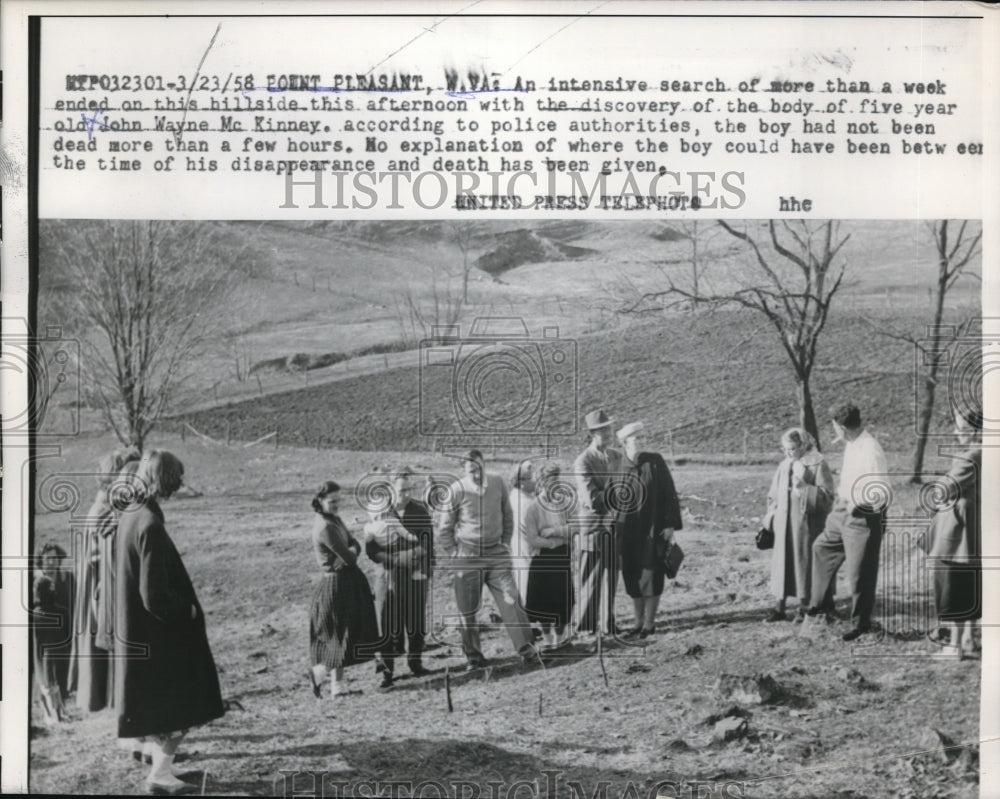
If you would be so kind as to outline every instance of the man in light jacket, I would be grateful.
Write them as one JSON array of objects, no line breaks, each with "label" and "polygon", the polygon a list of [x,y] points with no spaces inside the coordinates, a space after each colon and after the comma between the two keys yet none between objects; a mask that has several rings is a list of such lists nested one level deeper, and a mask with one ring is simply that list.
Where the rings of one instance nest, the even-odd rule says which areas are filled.
[{"label": "man in light jacket", "polygon": [[540,661],[533,646],[529,622],[521,606],[512,572],[510,545],[514,528],[514,520],[507,487],[499,475],[486,471],[482,452],[471,449],[464,457],[465,476],[451,485],[450,495],[436,518],[438,542],[450,560],[440,565],[453,571],[457,605],[462,617],[462,635],[463,649],[471,667],[486,666],[487,661],[481,650],[477,612],[480,606],[484,584],[490,588],[504,624],[518,653],[527,664],[534,665]]}]

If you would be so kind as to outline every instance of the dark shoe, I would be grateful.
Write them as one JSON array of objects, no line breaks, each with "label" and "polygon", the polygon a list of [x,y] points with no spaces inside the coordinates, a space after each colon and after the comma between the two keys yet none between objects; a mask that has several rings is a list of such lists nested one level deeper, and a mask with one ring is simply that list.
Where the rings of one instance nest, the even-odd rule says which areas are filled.
[{"label": "dark shoe", "polygon": [[469,667],[473,669],[487,667],[489,663],[488,659],[482,655],[468,657],[468,661]]},{"label": "dark shoe", "polygon": [[624,632],[621,637],[626,640],[630,640],[639,637],[642,631],[642,626],[637,626]]},{"label": "dark shoe", "polygon": [[197,792],[198,788],[192,784],[177,780],[173,780],[166,782],[154,782],[147,780],[143,784],[146,791],[152,795],[161,795],[172,796],[188,794]]},{"label": "dark shoe", "polygon": [[938,628],[938,629],[928,634],[928,639],[931,643],[938,644],[951,644],[951,631],[947,628]]},{"label": "dark shoe", "polygon": [[842,640],[846,642],[854,641],[861,636],[871,631],[870,625],[863,625],[852,628],[849,632],[842,634]]},{"label": "dark shoe", "polygon": [[431,672],[427,669],[420,663],[413,663],[409,665],[409,669],[411,673],[414,677],[421,677],[429,675]]},{"label": "dark shoe", "polygon": [[311,686],[311,688],[315,698],[321,698],[321,686],[316,682],[315,677],[311,668],[307,673],[307,677]]},{"label": "dark shoe", "polygon": [[[133,759],[147,765],[152,765],[152,756],[143,750],[134,750],[132,753]],[[188,760],[193,756],[182,752],[178,752],[174,754],[173,763],[180,763]],[[197,751],[192,754],[198,754]]]},{"label": "dark shoe", "polygon": [[770,614],[763,620],[768,623],[781,622],[788,621],[788,615],[783,611],[775,609],[770,612]]},{"label": "dark shoe", "polygon": [[540,655],[535,651],[533,650],[522,655],[521,656],[523,665],[532,668],[544,667],[544,662]]},{"label": "dark shoe", "polygon": [[378,687],[381,690],[385,690],[391,688],[394,680],[392,672],[385,671],[383,672],[381,681]]}]

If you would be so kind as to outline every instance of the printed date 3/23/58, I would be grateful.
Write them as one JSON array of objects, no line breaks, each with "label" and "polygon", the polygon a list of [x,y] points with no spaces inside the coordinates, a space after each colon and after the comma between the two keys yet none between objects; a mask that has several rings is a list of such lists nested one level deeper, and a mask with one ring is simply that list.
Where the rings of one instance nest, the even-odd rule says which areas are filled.
[{"label": "printed date 3/23/58", "polygon": [[253,74],[237,75],[230,73],[224,76],[214,75],[198,75],[193,78],[183,75],[168,77],[157,75],[75,74],[67,74],[65,89],[69,91],[88,91],[99,90],[111,92],[170,91],[201,91],[218,92],[233,91],[238,92],[252,90],[256,88]]}]

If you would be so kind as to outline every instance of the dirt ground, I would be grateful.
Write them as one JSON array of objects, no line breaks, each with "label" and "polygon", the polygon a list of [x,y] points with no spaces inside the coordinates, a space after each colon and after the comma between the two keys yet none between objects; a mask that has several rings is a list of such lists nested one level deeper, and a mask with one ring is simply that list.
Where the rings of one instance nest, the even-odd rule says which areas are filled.
[{"label": "dirt ground", "polygon": [[[590,799],[606,788],[608,797],[915,797],[976,795],[981,662],[942,663],[928,659],[929,580],[920,578],[922,559],[902,534],[886,539],[879,595],[883,632],[850,645],[839,640],[846,622],[805,635],[795,623],[765,624],[769,554],[752,546],[772,466],[681,465],[672,470],[685,506],[685,529],[677,534],[687,556],[677,580],[667,583],[654,636],[642,647],[610,642],[602,660],[578,647],[539,670],[520,666],[504,631],[489,622],[490,600],[484,601],[484,648],[495,668],[463,673],[457,631],[446,623],[455,603],[444,578],[434,582],[435,646],[424,656],[430,677],[401,679],[384,693],[370,664],[348,670],[360,696],[315,700],[307,684],[309,600],[318,578],[309,541],[311,491],[329,476],[349,486],[383,457],[371,453],[223,447],[166,437],[149,443],[174,450],[186,462],[186,481],[200,495],[175,498],[164,504],[167,526],[187,565],[207,615],[209,636],[229,709],[224,718],[192,732],[181,747],[206,795],[315,795],[309,774],[288,783],[292,772],[323,772],[322,795],[400,795]],[[35,710],[29,750],[32,792],[139,794],[146,770],[116,748],[114,712],[76,713],[70,722],[45,728]],[[93,458],[113,442],[92,436],[68,443],[60,457],[39,460],[35,542],[69,540],[70,514],[44,493],[55,475],[90,473]],[[774,694],[762,704],[723,698],[715,686],[722,675],[771,675]],[[412,453],[401,457],[429,471],[450,468],[441,458]],[[916,507],[916,491],[897,485],[894,514]],[[713,742],[714,722],[729,717],[732,729],[733,740]],[[620,587],[618,613],[625,626],[631,621],[631,604]],[[82,489],[82,514],[90,498],[91,478],[73,477]],[[444,675],[448,667],[453,710],[449,712]]]}]

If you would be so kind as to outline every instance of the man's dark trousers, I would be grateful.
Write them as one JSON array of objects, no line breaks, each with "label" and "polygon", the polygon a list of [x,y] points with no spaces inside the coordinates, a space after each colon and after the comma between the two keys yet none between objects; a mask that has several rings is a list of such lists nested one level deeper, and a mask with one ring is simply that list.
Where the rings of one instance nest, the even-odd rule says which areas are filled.
[{"label": "man's dark trousers", "polygon": [[852,621],[854,628],[869,629],[874,605],[884,524],[884,512],[869,512],[857,507],[851,508],[839,501],[827,519],[824,530],[813,543],[811,608],[822,609],[828,590],[833,586],[838,568],[846,562],[847,584],[852,596]]}]

